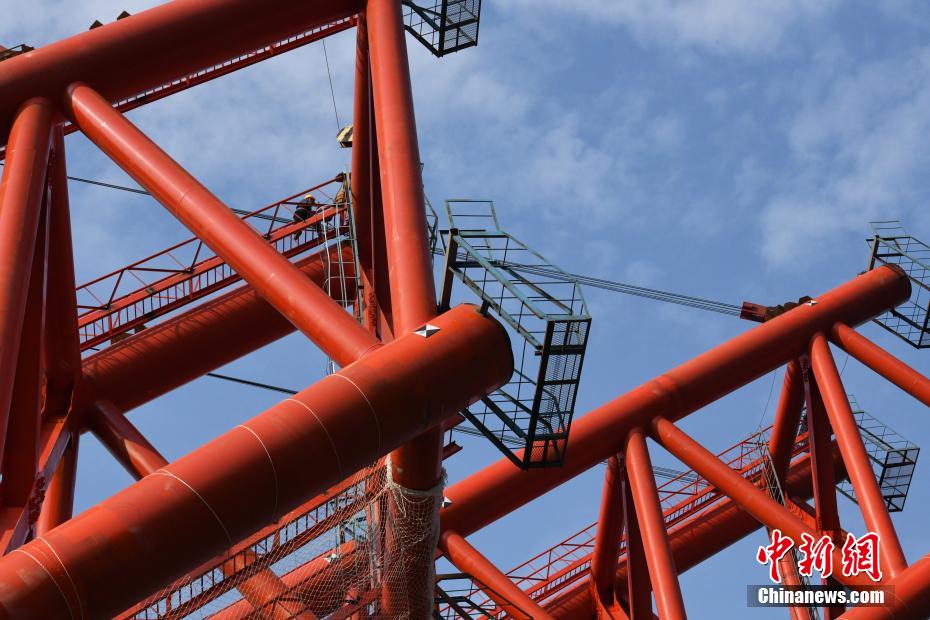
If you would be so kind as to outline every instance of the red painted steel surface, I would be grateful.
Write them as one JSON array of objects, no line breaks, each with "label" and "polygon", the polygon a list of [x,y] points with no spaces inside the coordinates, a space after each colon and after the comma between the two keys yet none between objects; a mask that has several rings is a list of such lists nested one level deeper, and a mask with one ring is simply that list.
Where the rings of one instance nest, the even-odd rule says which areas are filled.
[{"label": "red painted steel surface", "polygon": [[51,136],[52,108],[48,100],[30,99],[17,112],[8,144],[9,156],[0,181],[0,243],[5,259],[0,262],[0,370],[0,461],[2,456],[14,386],[15,373],[22,335],[22,326],[26,310],[27,297],[42,204],[46,191],[45,182]]},{"label": "red painted steel surface", "polygon": [[[430,490],[440,482],[443,430],[458,410],[506,382],[514,368],[505,329],[466,305],[437,316],[401,2],[397,0],[178,0],[0,62],[0,141],[8,140],[0,196],[0,249],[9,259],[0,266],[0,445],[4,446],[0,526],[0,616],[98,618],[144,607],[155,589],[184,574],[172,587],[182,588],[219,566],[224,586],[195,596],[172,612],[192,611],[234,587],[244,596],[218,616],[348,617],[375,599],[386,614],[403,609],[422,617],[431,611],[434,539],[426,535],[404,569],[412,586],[378,585],[347,606],[344,593],[320,587],[326,574],[357,564],[360,554],[342,544],[337,563],[318,557],[279,577],[248,547],[256,536],[275,534],[293,517],[330,505],[312,497],[350,484],[346,477],[390,452],[392,480],[409,489]],[[685,616],[677,576],[764,523],[795,535],[821,530],[841,534],[832,482],[844,460],[868,525],[880,533],[887,584],[895,586],[894,609],[851,609],[849,618],[918,618],[930,615],[930,558],[907,566],[865,452],[826,338],[926,404],[930,404],[930,381],[850,329],[906,299],[911,291],[903,273],[883,266],[777,317],[577,419],[562,469],[519,471],[506,459],[446,489],[440,549],[498,596],[498,611],[515,602],[527,617],[590,618],[595,614],[622,616],[621,603],[650,618],[652,589],[662,618]],[[306,247],[278,243],[317,223],[285,223],[264,240],[120,114],[357,24],[352,190],[361,292],[360,324],[321,289],[327,262],[318,254],[290,264]],[[63,135],[76,126],[218,254],[123,296],[114,295],[77,317]],[[123,414],[294,330],[294,324],[344,368],[170,465]],[[609,457],[599,529],[586,529],[574,555],[553,559],[542,582],[503,574],[463,538]],[[772,462],[790,497],[782,506],[760,489],[763,461],[738,445],[735,458],[720,460],[679,430],[673,423],[785,362],[787,371],[771,439]],[[139,482],[74,519],[70,518],[80,432],[91,429]],[[679,503],[665,505],[651,475],[646,433],[714,485],[692,488]],[[113,344],[117,337],[234,283],[233,269],[250,283]],[[388,505],[388,529],[422,528]],[[810,413],[810,436],[794,437],[805,397]],[[355,260],[352,243],[329,249],[329,259]],[[441,329],[428,339],[410,332],[429,320]],[[225,275],[194,291],[194,278],[221,271]],[[292,603],[288,592],[310,596],[314,611]],[[112,346],[82,361],[79,350],[108,342]],[[342,514],[326,513],[316,528],[330,527]],[[630,548],[616,547],[625,520]],[[802,502],[813,494],[815,509]]]},{"label": "red painted steel surface", "polygon": [[907,565],[902,549],[890,517],[851,409],[847,395],[836,367],[825,336],[818,332],[811,342],[811,365],[821,390],[827,413],[851,481],[856,489],[858,503],[868,530],[879,534],[881,538],[881,563],[885,575],[893,577],[900,573]]},{"label": "red painted steel surface", "polygon": [[319,0],[295,3],[285,0],[175,0],[137,14],[73,36],[0,62],[0,142],[5,142],[10,121],[19,105],[29,96],[44,96],[55,102],[61,101],[69,84],[83,80],[94,86],[112,103],[130,97],[302,32],[318,25],[328,24],[356,13],[358,3],[352,0]]},{"label": "red painted steel surface", "polygon": [[637,524],[642,535],[650,579],[660,617],[672,620],[683,620],[686,616],[675,565],[668,539],[657,489],[645,437],[641,430],[635,429],[628,434],[625,452],[630,492],[633,502]]},{"label": "red painted steel surface", "polygon": [[[97,617],[116,613],[148,594],[149,589],[192,568],[202,557],[220,551],[408,439],[506,382],[513,370],[509,341],[502,327],[469,306],[459,306],[435,320],[441,331],[427,339],[410,333],[323,380],[130,487],[0,561],[0,581],[10,586],[0,591],[0,607],[9,614],[52,618],[75,614]],[[69,575],[72,586],[60,592]],[[467,367],[480,372],[460,374]]]}]

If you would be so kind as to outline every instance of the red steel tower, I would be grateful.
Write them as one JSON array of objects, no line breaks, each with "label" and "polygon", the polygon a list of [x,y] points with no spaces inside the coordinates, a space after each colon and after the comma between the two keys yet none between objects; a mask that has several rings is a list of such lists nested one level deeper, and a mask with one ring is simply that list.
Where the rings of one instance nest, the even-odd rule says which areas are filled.
[{"label": "red steel tower", "polygon": [[[0,134],[5,162],[0,190],[0,440],[2,538],[0,616],[7,618],[425,618],[429,617],[648,618],[684,618],[687,612],[677,575],[759,528],[838,541],[834,554],[839,565],[843,536],[834,489],[856,498],[869,530],[880,535],[881,585],[894,586],[888,606],[822,610],[830,618],[930,617],[930,555],[909,566],[888,513],[903,506],[916,451],[851,403],[832,358],[832,344],[929,406],[930,381],[852,329],[880,315],[895,333],[927,333],[926,273],[899,237],[876,232],[871,270],[819,296],[773,310],[747,304],[744,314],[762,324],[571,421],[590,320],[576,283],[503,230],[489,205],[451,204],[449,230],[438,231],[425,202],[405,40],[407,32],[439,56],[477,44],[480,0],[311,0],[176,0],[37,49],[17,47],[0,55]],[[358,32],[352,129],[340,137],[352,147],[351,171],[248,214],[231,210],[122,113],[352,27]],[[125,416],[127,412],[297,329],[332,359],[335,372],[169,464]],[[187,241],[76,288],[74,277],[64,135],[79,130],[195,235]],[[605,460],[607,464],[599,522],[507,574],[466,541],[469,535]],[[715,456],[675,423],[781,365],[787,368],[774,426]],[[138,481],[78,516],[71,516],[79,439],[85,431],[94,434]],[[446,487],[441,461],[458,447],[442,437],[465,419],[503,451],[504,459]],[[657,486],[647,443],[649,438],[693,470]],[[438,296],[432,258],[440,235],[446,250]],[[453,305],[452,282],[462,281],[477,303]],[[803,582],[791,555],[780,562],[787,584]],[[443,555],[462,573],[436,576],[436,556]],[[872,584],[864,576],[833,575],[832,582],[850,586]],[[815,617],[816,609],[793,607],[792,618]],[[876,448],[881,442],[884,461],[876,478]]]}]

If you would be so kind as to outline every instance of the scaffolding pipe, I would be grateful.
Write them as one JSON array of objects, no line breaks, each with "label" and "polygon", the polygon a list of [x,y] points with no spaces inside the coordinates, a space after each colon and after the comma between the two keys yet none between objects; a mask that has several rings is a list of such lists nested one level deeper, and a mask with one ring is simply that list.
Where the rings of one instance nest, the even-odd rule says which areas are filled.
[{"label": "scaffolding pipe", "polygon": [[565,482],[619,451],[629,429],[644,425],[659,414],[676,421],[804,353],[813,334],[841,320],[849,324],[858,324],[906,300],[910,293],[909,280],[899,269],[883,267],[865,273],[819,297],[816,304],[802,305],[758,326],[603,405],[574,421],[563,467],[521,471],[505,458],[449,487],[444,494],[453,502],[441,511],[442,527],[469,535]]},{"label": "scaffolding pipe", "polygon": [[506,611],[508,616],[522,620],[554,620],[553,616],[549,614],[524,592],[519,588],[490,561],[462,537],[454,532],[446,531],[440,539],[439,549],[459,570],[473,577],[476,583],[499,608]]},{"label": "scaffolding pipe", "polygon": [[[6,437],[24,316],[42,203],[46,190],[46,179],[52,124],[52,105],[45,99],[30,99],[16,112],[7,149],[7,160],[0,182],[0,253],[4,258],[0,263],[0,462],[3,456],[3,446]],[[0,132],[8,126],[0,119]]]},{"label": "scaffolding pipe", "polygon": [[471,306],[459,306],[434,320],[440,331],[429,338],[409,333],[277,405],[147,477],[0,560],[0,614],[13,618],[101,617],[116,614],[149,594],[152,588],[171,581],[364,466],[508,381],[514,369],[509,340],[503,327]]},{"label": "scaffolding pipe", "polygon": [[833,326],[831,333],[831,340],[850,355],[871,369],[921,402],[930,407],[930,380],[906,364],[843,323],[839,322]]},{"label": "scaffolding pipe", "polygon": [[633,429],[627,436],[625,455],[626,465],[635,512],[635,517],[641,533],[651,583],[659,616],[664,620],[683,620],[686,615],[676,569],[668,540],[662,511],[645,437],[640,429]]},{"label": "scaffolding pipe", "polygon": [[310,282],[281,254],[123,116],[111,107],[106,100],[87,85],[76,83],[68,86],[68,112],[83,133],[249,283],[293,324],[340,366],[347,366],[381,344],[319,287]]},{"label": "scaffolding pipe", "polygon": [[893,578],[907,567],[905,557],[877,482],[844,388],[826,339],[821,332],[812,338],[810,351],[812,367],[822,393],[824,404],[853,487],[867,528],[880,536],[880,557],[885,568],[885,579]]}]

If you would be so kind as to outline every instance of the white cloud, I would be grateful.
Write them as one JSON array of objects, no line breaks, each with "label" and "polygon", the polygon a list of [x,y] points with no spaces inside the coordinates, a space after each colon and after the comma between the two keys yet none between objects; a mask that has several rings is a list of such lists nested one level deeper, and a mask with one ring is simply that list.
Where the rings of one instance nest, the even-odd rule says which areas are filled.
[{"label": "white cloud", "polygon": [[865,64],[846,73],[844,65],[834,67],[835,74],[821,85],[813,84],[805,105],[796,113],[788,133],[794,172],[781,181],[781,189],[767,204],[761,217],[764,234],[763,255],[775,264],[786,264],[805,247],[817,245],[821,251],[828,240],[844,241],[851,232],[864,231],[866,221],[904,216],[920,226],[927,222],[925,204],[927,192],[925,171],[930,164],[925,138],[930,128],[930,47],[911,54],[904,61],[900,57]]},{"label": "white cloud", "polygon": [[804,21],[821,16],[837,4],[834,0],[758,0],[751,2],[743,0],[614,0],[606,3],[601,0],[576,0],[572,2],[557,0],[515,0],[508,4],[517,11],[538,10],[542,7],[555,11],[576,15],[594,23],[619,25],[628,29],[637,39],[646,44],[677,48],[695,48],[714,53],[739,52],[757,54],[777,51],[788,31]]}]

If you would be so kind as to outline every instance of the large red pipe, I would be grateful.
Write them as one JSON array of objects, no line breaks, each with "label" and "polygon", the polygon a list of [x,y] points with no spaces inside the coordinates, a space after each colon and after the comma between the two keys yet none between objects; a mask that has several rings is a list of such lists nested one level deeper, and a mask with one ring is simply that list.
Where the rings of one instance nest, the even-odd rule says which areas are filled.
[{"label": "large red pipe", "polygon": [[800,306],[752,329],[581,417],[573,423],[564,465],[560,468],[520,471],[506,458],[449,487],[444,493],[453,503],[441,511],[442,526],[467,536],[565,482],[620,450],[630,428],[641,427],[658,415],[677,420],[802,354],[814,334],[840,320],[848,324],[856,325],[904,301],[909,296],[910,285],[902,271],[884,267],[866,273],[818,297],[816,304]]},{"label": "large red pipe", "polygon": [[11,120],[18,106],[29,96],[44,96],[57,101],[71,82],[82,80],[94,85],[111,103],[134,95],[308,29],[356,13],[358,6],[357,0],[317,0],[297,3],[286,0],[176,0],[140,13],[70,37],[9,59],[0,64],[0,144],[4,143]]},{"label": "large red pipe", "polygon": [[[366,17],[370,55],[371,89],[380,171],[382,208],[394,333],[403,333],[421,326],[436,315],[436,299],[425,212],[425,202],[401,0],[366,0]],[[425,492],[441,484],[443,433],[438,425],[392,453],[389,463],[393,479],[402,487]],[[394,530],[390,540],[423,540],[420,544],[402,551],[413,561],[405,563],[409,583],[432,584],[435,536],[416,536],[416,532],[407,532],[410,528],[421,529],[422,523],[407,518],[405,510],[390,506],[393,516],[388,526]],[[409,613],[413,618],[429,617],[433,603],[432,589],[427,587],[414,592],[397,592],[394,584],[387,584],[383,598],[388,614]],[[387,561],[390,572],[396,555],[389,547]],[[440,508],[434,495],[428,508],[435,514]]]},{"label": "large red pipe", "polygon": [[318,286],[309,281],[283,256],[264,239],[92,89],[77,82],[68,87],[68,112],[85,135],[100,148],[209,247],[220,256],[291,322],[340,366],[346,366],[380,345],[379,341],[365,330]]},{"label": "large red pipe", "polygon": [[[110,401],[119,411],[127,412],[211,371],[216,369],[293,332],[295,328],[247,284],[165,321],[155,325],[84,360],[83,369],[87,388],[81,396],[84,407],[92,406],[95,399]],[[322,254],[314,254],[295,263],[312,282],[321,283],[325,275],[325,262]],[[351,265],[351,247],[331,249],[331,257],[340,252]],[[346,282],[355,282],[350,276]],[[198,355],[189,354],[193,349]]]},{"label": "large red pipe", "polygon": [[832,329],[831,339],[853,357],[926,405],[930,408],[930,380],[880,347],[856,332],[848,326],[838,322]]},{"label": "large red pipe", "polygon": [[436,315],[436,300],[431,259],[429,251],[423,185],[401,4],[400,0],[368,0],[366,13],[370,50],[371,76],[381,178],[381,186],[390,283],[394,300],[393,309],[395,326],[402,330],[414,328]]},{"label": "large red pipe", "polygon": [[625,520],[624,501],[624,471],[619,456],[613,455],[607,461],[598,522],[591,562],[592,584],[596,591],[600,600],[605,606],[611,604],[614,599],[613,583],[616,569],[619,545]]},{"label": "large red pipe", "polygon": [[834,432],[866,525],[869,531],[878,533],[881,538],[880,555],[886,577],[894,577],[907,566],[905,558],[866,450],[826,338],[822,333],[817,333],[811,343],[811,362],[822,396],[830,424]]},{"label": "large red pipe", "polygon": [[452,564],[474,578],[489,598],[495,602],[499,608],[506,611],[508,616],[521,620],[555,620],[550,615],[517,586],[492,563],[456,532],[444,532],[440,540],[439,548]]},{"label": "large red pipe", "polygon": [[471,306],[459,306],[434,320],[440,331],[427,338],[410,332],[232,430],[50,532],[0,560],[0,611],[9,618],[102,617],[112,615],[280,516],[297,505],[508,381],[514,367],[506,330]]},{"label": "large red pipe", "polygon": [[799,362],[792,359],[785,368],[782,390],[776,411],[773,427],[769,442],[769,450],[773,468],[779,481],[783,483],[799,426],[804,399],[804,383]]},{"label": "large red pipe", "polygon": [[[0,461],[3,455],[3,445],[7,430],[8,418],[22,333],[22,325],[26,307],[30,275],[36,243],[41,207],[46,188],[45,184],[52,125],[52,110],[49,101],[33,98],[17,111],[9,142],[7,160],[0,182],[0,251],[4,258],[0,262]],[[0,119],[0,131],[9,126]]]},{"label": "large red pipe", "polygon": [[46,393],[46,415],[62,416],[67,413],[74,387],[80,376],[81,362],[77,323],[77,314],[71,228],[63,131],[62,125],[58,124],[53,131],[51,160],[49,166],[50,195],[48,208],[49,233],[47,299],[44,346],[47,378]]},{"label": "large red pipe", "polygon": [[849,610],[842,616],[843,620],[924,620],[930,616],[930,555],[926,555],[906,569],[893,580],[886,585],[893,587],[887,593],[891,600],[886,602],[886,606],[868,607],[856,607]]},{"label": "large red pipe", "polygon": [[628,434],[625,455],[631,494],[647,560],[648,571],[660,619],[685,620],[686,614],[676,568],[667,535],[664,520],[647,445],[642,429],[634,429]]},{"label": "large red pipe", "polygon": [[24,507],[32,495],[39,463],[39,451],[43,382],[43,371],[42,348],[46,306],[46,287],[48,232],[47,199],[42,202],[37,236],[29,279],[26,311],[19,329],[22,333],[15,371],[15,381],[11,401],[2,462],[2,502],[5,507]]}]

